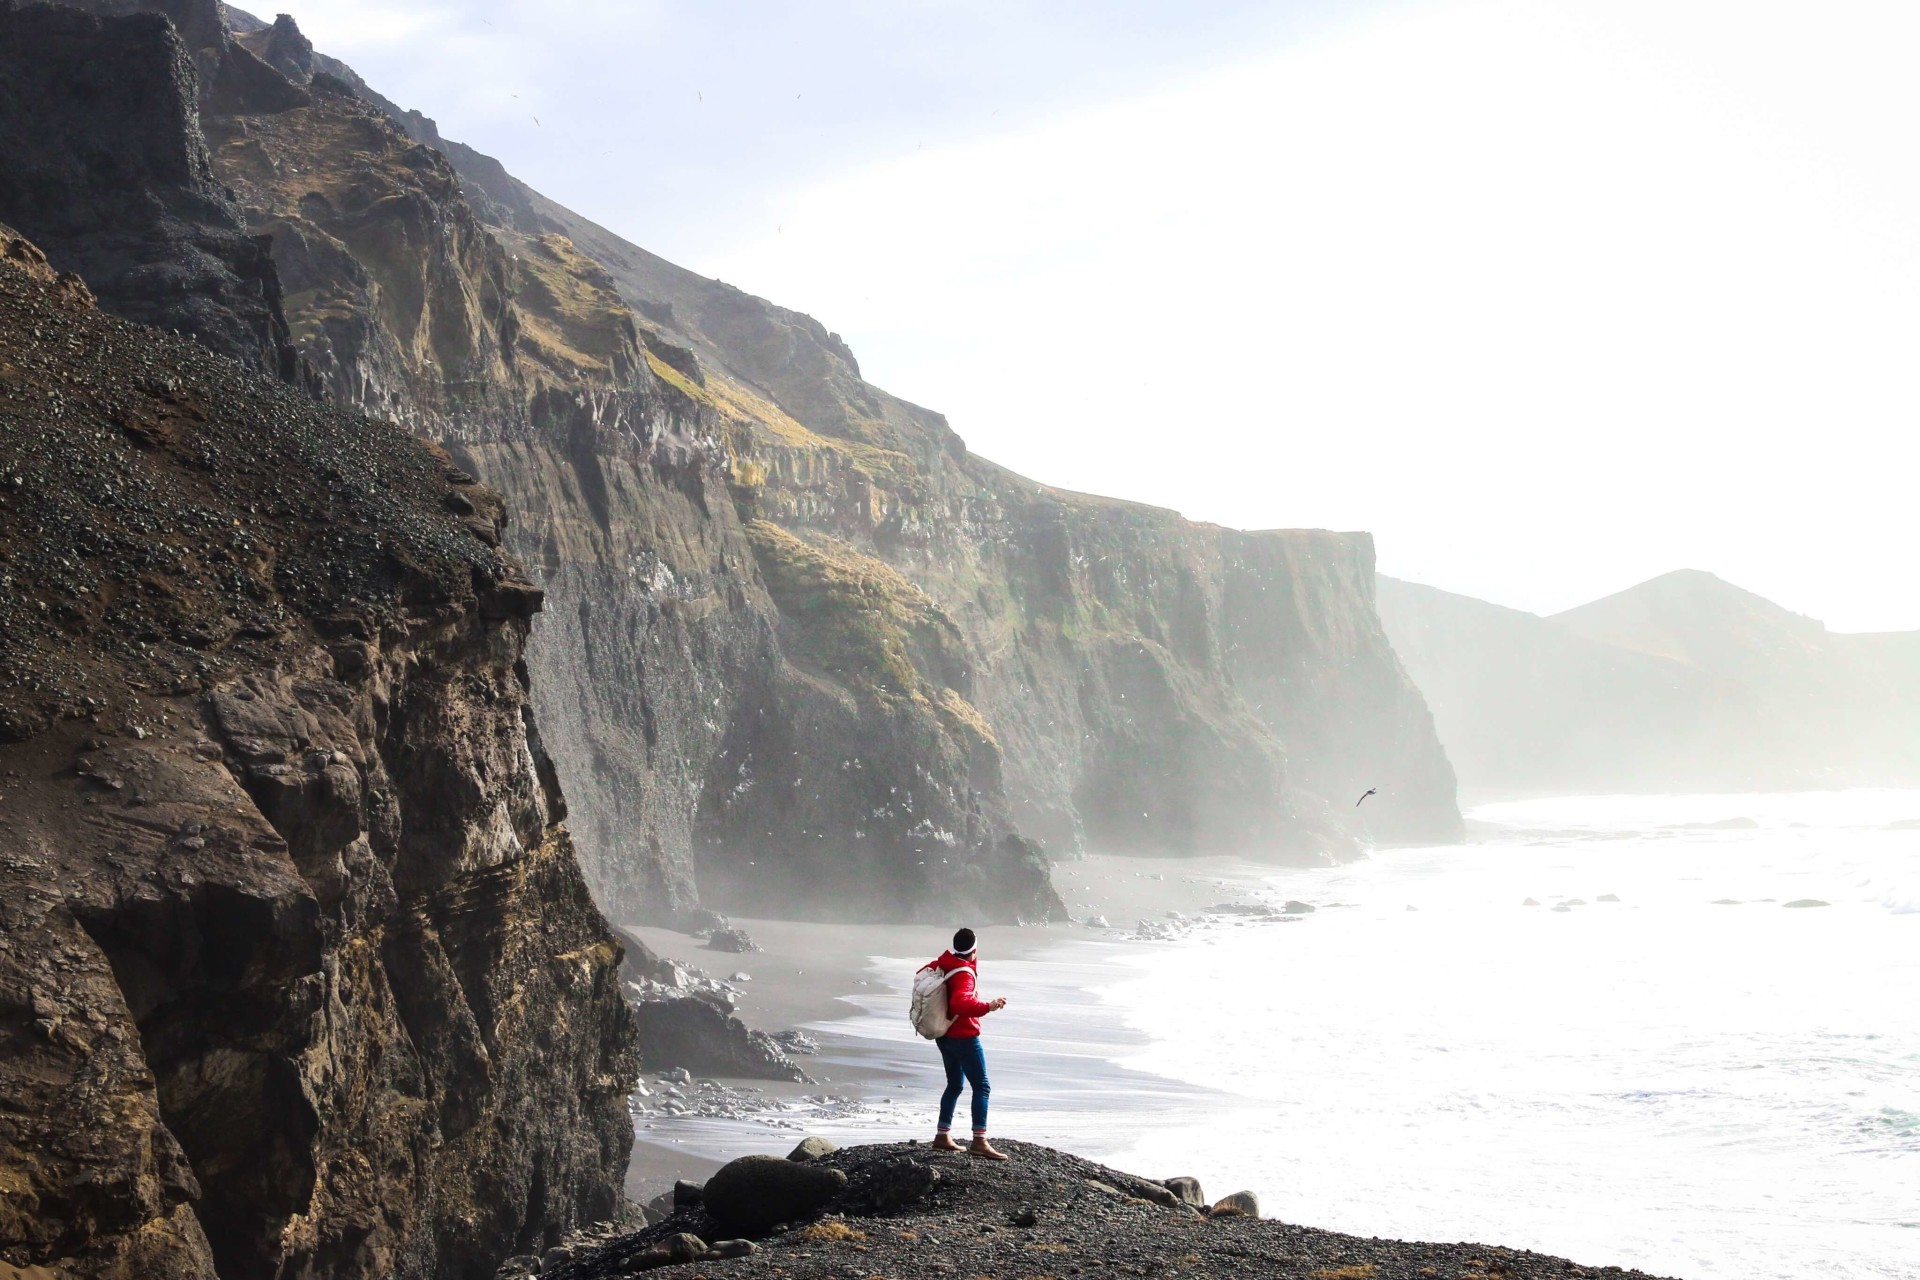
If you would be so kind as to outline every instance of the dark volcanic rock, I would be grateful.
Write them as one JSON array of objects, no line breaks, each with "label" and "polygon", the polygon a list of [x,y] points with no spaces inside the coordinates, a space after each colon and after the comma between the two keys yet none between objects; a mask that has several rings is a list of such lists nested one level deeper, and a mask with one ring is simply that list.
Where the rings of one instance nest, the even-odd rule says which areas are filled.
[{"label": "dark volcanic rock", "polygon": [[837,1145],[827,1139],[819,1137],[806,1137],[788,1154],[788,1159],[798,1162],[803,1162],[820,1158],[830,1154],[838,1149]]},{"label": "dark volcanic rock", "polygon": [[[1237,1214],[1204,1218],[1182,1202],[1166,1208],[1134,1193],[1155,1184],[1057,1151],[1018,1142],[1003,1142],[1011,1160],[999,1164],[956,1155],[931,1157],[942,1177],[932,1192],[908,1204],[877,1208],[866,1191],[885,1168],[929,1159],[927,1148],[904,1143],[841,1149],[822,1163],[849,1175],[847,1184],[827,1206],[825,1220],[761,1240],[757,1254],[708,1273],[712,1277],[785,1277],[791,1280],[884,1276],[915,1280],[954,1276],[1190,1276],[1222,1280],[1271,1277],[1299,1280],[1425,1280],[1429,1277],[1503,1277],[1507,1280],[1649,1280],[1641,1274],[1492,1245],[1423,1243],[1361,1238]],[[718,1224],[696,1210],[668,1222],[610,1242],[546,1273],[549,1280],[612,1280],[675,1233],[690,1232],[711,1240]]]},{"label": "dark volcanic rock", "polygon": [[847,1184],[847,1174],[838,1169],[766,1156],[750,1156],[737,1159],[720,1168],[704,1186],[704,1211],[730,1230],[746,1235],[760,1235],[781,1224],[801,1223],[814,1218]]},{"label": "dark volcanic rock", "polygon": [[0,231],[0,777],[6,776],[6,855],[0,871],[0,1147],[9,1169],[0,1256],[23,1273],[69,1276],[471,1275],[613,1212],[632,1129],[622,1100],[635,1070],[614,942],[588,896],[533,736],[521,655],[537,594],[472,521],[498,522],[501,503],[430,448],[389,426],[328,409],[183,339],[109,318]]},{"label": "dark volcanic rock", "polygon": [[761,949],[744,930],[730,927],[713,929],[708,939],[707,947],[711,950],[740,954],[759,952]]},{"label": "dark volcanic rock", "polygon": [[1164,1185],[1184,1203],[1195,1208],[1206,1208],[1207,1204],[1199,1179],[1187,1176],[1179,1176],[1165,1180]]},{"label": "dark volcanic rock", "polygon": [[188,49],[167,19],[148,12],[104,19],[57,6],[17,7],[0,3],[0,217],[40,246],[58,269],[83,275],[105,308],[137,322],[188,333],[215,351],[290,381],[300,376],[282,306],[280,283],[265,240],[249,235],[240,211],[214,175],[195,111],[197,76]]},{"label": "dark volcanic rock", "polygon": [[1231,1194],[1214,1203],[1209,1211],[1211,1216],[1241,1216],[1251,1218],[1260,1218],[1258,1198],[1254,1193],[1247,1191],[1239,1191]]},{"label": "dark volcanic rock", "polygon": [[899,1159],[882,1163],[866,1171],[860,1188],[868,1204],[878,1211],[892,1210],[919,1201],[931,1193],[941,1180],[942,1175],[939,1170],[919,1160]]},{"label": "dark volcanic rock", "polygon": [[679,1066],[706,1075],[805,1082],[809,1078],[766,1033],[748,1028],[739,1019],[699,995],[673,999],[637,1001],[632,1005],[632,1016],[644,1066],[656,1070]]}]

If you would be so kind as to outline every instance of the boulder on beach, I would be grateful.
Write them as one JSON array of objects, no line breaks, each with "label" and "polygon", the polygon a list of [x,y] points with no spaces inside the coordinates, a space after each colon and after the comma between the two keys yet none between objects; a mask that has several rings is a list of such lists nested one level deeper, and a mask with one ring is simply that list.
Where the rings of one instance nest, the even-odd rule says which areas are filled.
[{"label": "boulder on beach", "polygon": [[1303,914],[1316,912],[1317,908],[1313,905],[1299,900],[1287,899],[1282,909],[1289,914]]},{"label": "boulder on beach", "polygon": [[807,1221],[818,1215],[848,1182],[845,1173],[810,1162],[796,1162],[781,1157],[760,1155],[737,1158],[724,1166],[709,1179],[704,1188],[704,1208],[721,1225],[744,1236],[764,1235],[780,1224]]},{"label": "boulder on beach", "polygon": [[1827,907],[1832,904],[1823,900],[1805,898],[1790,901],[1783,904],[1784,908],[1804,908]]},{"label": "boulder on beach", "polygon": [[873,1170],[867,1189],[867,1198],[874,1208],[884,1211],[914,1202],[929,1194],[941,1181],[943,1176],[939,1170],[921,1162],[909,1158],[890,1161]]},{"label": "boulder on beach", "polygon": [[1185,1176],[1178,1176],[1165,1180],[1163,1185],[1184,1203],[1195,1208],[1204,1209],[1208,1206],[1200,1183],[1195,1177]]},{"label": "boulder on beach", "polygon": [[1529,897],[1523,900],[1522,907],[1537,907],[1542,905],[1539,901],[1531,897]]},{"label": "boulder on beach", "polygon": [[739,954],[759,952],[761,949],[744,930],[731,927],[713,929],[709,936],[707,946],[711,950]]},{"label": "boulder on beach", "polygon": [[703,1185],[685,1180],[676,1180],[671,1192],[670,1209],[692,1208],[700,1206],[703,1202]]},{"label": "boulder on beach", "polygon": [[1210,1211],[1210,1216],[1218,1217],[1229,1216],[1242,1216],[1256,1219],[1260,1216],[1258,1200],[1255,1194],[1249,1191],[1239,1191],[1222,1198],[1213,1205]]},{"label": "boulder on beach", "polygon": [[644,1064],[687,1063],[707,1074],[738,1078],[766,1079],[807,1082],[808,1077],[769,1035],[749,1027],[721,1006],[698,995],[660,1000],[641,1000],[631,1005],[634,1028]]},{"label": "boulder on beach", "polygon": [[797,1162],[811,1161],[830,1154],[838,1149],[837,1144],[823,1137],[810,1136],[803,1139],[788,1155],[789,1160]]},{"label": "boulder on beach", "polygon": [[1618,903],[1622,900],[1615,894],[1608,893],[1597,896],[1596,901],[1602,903]]}]

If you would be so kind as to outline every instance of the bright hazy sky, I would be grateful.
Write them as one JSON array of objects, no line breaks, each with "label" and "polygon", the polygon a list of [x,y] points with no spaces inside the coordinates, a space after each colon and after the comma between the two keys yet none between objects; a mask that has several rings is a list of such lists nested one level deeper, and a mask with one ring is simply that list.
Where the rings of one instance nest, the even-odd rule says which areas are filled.
[{"label": "bright hazy sky", "polygon": [[1568,607],[1676,567],[1704,568],[1844,630],[1920,628],[1920,501],[1915,500],[1920,381],[1920,7],[1909,0],[1420,0],[1262,4],[1153,0],[1011,3],[1006,0],[481,0],[288,0],[315,43],[550,195],[671,259],[814,315],[848,339],[874,383],[945,413],[974,449],[1041,481],[1167,505],[1222,524],[1372,530],[1384,572],[1540,612]]}]

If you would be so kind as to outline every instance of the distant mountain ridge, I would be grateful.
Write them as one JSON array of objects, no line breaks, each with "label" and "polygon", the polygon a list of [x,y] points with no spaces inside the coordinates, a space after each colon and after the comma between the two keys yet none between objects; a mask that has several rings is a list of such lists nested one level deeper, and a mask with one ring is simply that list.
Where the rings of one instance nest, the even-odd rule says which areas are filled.
[{"label": "distant mountain ridge", "polygon": [[1508,793],[1812,788],[1920,783],[1920,632],[1845,635],[1703,571],[1679,570],[1559,614],[1544,617],[1384,576],[1377,591],[1381,617],[1394,648],[1427,700],[1463,788],[1485,793]]}]

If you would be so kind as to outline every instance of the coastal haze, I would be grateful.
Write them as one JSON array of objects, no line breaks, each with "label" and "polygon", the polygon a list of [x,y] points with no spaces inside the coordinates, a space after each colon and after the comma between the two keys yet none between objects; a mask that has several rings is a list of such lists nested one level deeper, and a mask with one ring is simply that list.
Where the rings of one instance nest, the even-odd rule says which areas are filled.
[{"label": "coastal haze", "polygon": [[[902,1274],[1031,1269],[1554,1277],[1612,1264],[1697,1280],[1906,1276],[1920,1175],[1920,969],[1920,592],[1912,591],[1908,353],[1920,335],[1920,196],[1905,8],[1503,3],[756,6],[353,3],[255,15],[212,0],[0,1],[0,813],[17,837],[0,892],[0,1270],[66,1275],[604,1278],[694,1258],[717,1274]],[[1021,1139],[1009,1164],[928,1158],[938,1059],[903,1019],[908,978],[963,923],[979,928],[995,1138]],[[701,1206],[668,1188],[810,1134],[859,1147],[715,1176]]]}]

